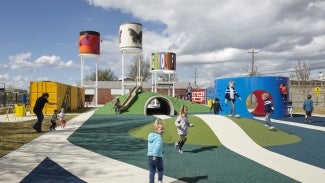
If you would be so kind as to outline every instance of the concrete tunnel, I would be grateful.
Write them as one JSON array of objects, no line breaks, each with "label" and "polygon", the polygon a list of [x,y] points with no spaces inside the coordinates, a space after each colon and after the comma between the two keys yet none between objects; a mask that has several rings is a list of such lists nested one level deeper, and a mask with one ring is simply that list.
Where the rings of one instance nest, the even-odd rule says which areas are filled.
[{"label": "concrete tunnel", "polygon": [[171,101],[167,98],[163,96],[152,96],[154,97],[150,97],[146,102],[144,106],[144,114],[147,115],[168,115],[173,116],[174,114],[174,107]]}]

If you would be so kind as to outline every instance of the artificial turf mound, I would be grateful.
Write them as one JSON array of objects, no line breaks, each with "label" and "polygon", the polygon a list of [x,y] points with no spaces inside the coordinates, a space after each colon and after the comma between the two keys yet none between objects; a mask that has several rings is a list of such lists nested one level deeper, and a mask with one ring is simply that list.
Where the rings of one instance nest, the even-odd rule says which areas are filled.
[{"label": "artificial turf mound", "polygon": [[[174,106],[175,112],[176,113],[182,105],[187,105],[189,110],[189,113],[206,113],[210,112],[210,107],[203,105],[189,102],[189,101],[178,99],[168,96],[157,93],[147,92],[141,92],[140,94],[139,92],[135,99],[132,103],[123,114],[144,114],[144,106],[147,100],[152,97],[155,96],[163,96],[169,99]],[[104,106],[96,110],[95,114],[115,114],[113,107],[114,106],[113,102],[109,102]],[[123,103],[125,99],[126,99],[128,95],[124,95],[120,97],[121,104],[122,103]]]},{"label": "artificial turf mound", "polygon": [[[271,131],[265,128],[263,124],[255,120],[244,118],[232,118],[232,120],[238,124],[255,142],[261,146],[273,146],[290,144],[299,142],[301,140],[298,136],[279,130],[275,131]],[[189,115],[189,121],[195,125],[193,128],[189,128],[189,133],[188,137],[187,144],[200,145],[213,145],[218,146],[222,145],[222,144],[205,122],[199,118],[195,116]],[[174,118],[165,119],[165,131],[163,137],[164,143],[174,143],[178,138],[176,126],[174,124],[176,117],[172,117]],[[148,135],[152,130],[153,123],[151,123],[143,126],[132,129],[129,132],[129,134],[137,138],[141,139],[146,140]]]},{"label": "artificial turf mound", "polygon": [[[200,145],[213,146],[219,146],[222,144],[221,143],[210,128],[199,118],[195,116],[189,116],[189,119],[192,124],[194,124],[194,128],[189,128],[188,133],[186,144]],[[176,117],[172,117],[174,118],[165,119],[164,121],[165,125],[165,132],[163,136],[163,139],[164,143],[175,143],[176,140],[178,140],[179,136],[178,136],[176,127],[174,123]],[[152,130],[153,123],[152,123],[133,129],[129,131],[129,134],[137,138],[143,139],[146,140],[148,135]]]},{"label": "artificial turf mound", "polygon": [[[299,142],[301,139],[297,136],[280,130],[274,131],[270,131],[264,127],[264,124],[257,121],[253,119],[243,118],[230,118],[235,122],[258,144],[262,146],[272,146],[290,144]],[[136,97],[134,101],[122,115],[133,114],[144,114],[144,105],[148,99],[154,96],[164,96],[169,99],[174,106],[176,115],[178,110],[182,105],[187,105],[189,110],[188,111],[189,114],[195,114],[210,113],[210,107],[203,105],[189,102],[185,100],[178,99],[168,96],[156,93],[148,92],[140,92]],[[215,135],[207,125],[199,118],[190,115],[190,122],[196,125],[194,128],[190,128],[188,137],[188,141],[185,143],[196,145],[221,145],[221,143]],[[174,126],[175,117],[165,120],[166,125],[165,129],[164,140],[165,143],[174,143],[176,139],[178,139],[177,131],[175,125]],[[146,139],[148,134],[152,131],[152,123],[151,123],[144,126],[129,130],[129,134],[137,138]],[[114,106],[113,102],[108,102],[105,106],[100,108],[96,110],[95,114],[115,114],[113,107]],[[124,95],[120,97],[122,103],[129,95]]]}]

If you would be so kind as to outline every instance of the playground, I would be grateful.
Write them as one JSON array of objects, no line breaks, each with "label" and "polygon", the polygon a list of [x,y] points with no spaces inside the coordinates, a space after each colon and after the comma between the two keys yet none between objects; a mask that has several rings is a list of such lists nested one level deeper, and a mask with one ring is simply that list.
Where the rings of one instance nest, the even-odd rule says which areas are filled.
[{"label": "playground", "polygon": [[[52,133],[49,132],[1,158],[0,161],[1,169],[0,176],[2,177],[1,182],[148,182],[148,174],[146,157],[147,135],[151,130],[152,122],[157,118],[163,118],[167,127],[164,136],[164,182],[253,182],[320,182],[325,179],[325,143],[319,139],[325,138],[324,127],[325,117],[314,117],[314,122],[306,124],[302,121],[304,117],[297,114],[294,118],[280,117],[273,120],[277,129],[276,131],[271,131],[264,127],[263,121],[260,117],[254,118],[242,117],[238,118],[212,114],[209,107],[151,93],[145,92],[136,94],[135,99],[122,98],[122,102],[128,100],[132,101],[120,115],[116,115],[113,109],[113,103],[109,103],[101,108],[81,114],[68,122],[67,128],[58,130]],[[176,129],[173,123],[176,116],[165,115],[166,111],[157,112],[153,115],[144,115],[151,100],[156,99],[164,103],[165,108],[172,104],[176,112],[182,104],[189,106],[189,113],[190,121],[196,126],[189,131],[188,140],[185,145],[183,154],[178,154],[173,146],[177,137]]]}]

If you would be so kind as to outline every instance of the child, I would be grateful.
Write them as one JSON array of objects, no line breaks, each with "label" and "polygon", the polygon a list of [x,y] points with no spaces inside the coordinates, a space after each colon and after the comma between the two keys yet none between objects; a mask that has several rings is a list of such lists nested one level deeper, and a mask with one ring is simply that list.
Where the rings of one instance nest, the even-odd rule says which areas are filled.
[{"label": "child", "polygon": [[61,108],[61,111],[58,116],[59,116],[61,124],[61,128],[65,128],[66,122],[64,110],[64,108]]},{"label": "child", "polygon": [[292,101],[289,101],[288,104],[288,112],[290,116],[291,119],[293,116],[292,111],[293,113],[293,106]]},{"label": "child", "polygon": [[264,101],[264,105],[266,114],[265,119],[265,124],[266,122],[265,126],[269,128],[269,130],[273,130],[274,128],[274,126],[272,126],[271,119],[270,120],[272,113],[273,115],[274,108],[273,104],[269,99],[269,95],[268,93],[264,93],[262,94],[262,98]]},{"label": "child", "polygon": [[157,119],[154,123],[153,128],[153,132],[148,135],[148,150],[147,155],[148,159],[149,171],[149,181],[150,183],[154,183],[156,169],[158,172],[158,182],[161,183],[163,178],[163,169],[164,171],[163,164],[163,141],[162,136],[164,132],[164,124],[162,120]]},{"label": "child", "polygon": [[119,98],[117,98],[114,104],[114,108],[116,116],[118,114],[120,114],[120,110],[121,106]]},{"label": "child", "polygon": [[287,91],[287,86],[285,84],[281,84],[280,87],[280,89],[282,97],[284,103],[286,103],[287,99],[288,92]]},{"label": "child", "polygon": [[242,100],[238,93],[237,92],[234,87],[235,82],[233,81],[229,81],[228,86],[226,89],[225,94],[225,103],[230,102],[230,109],[229,116],[238,117],[240,116],[238,115],[236,115],[235,108],[235,97],[240,98],[238,99]]},{"label": "child", "polygon": [[58,115],[57,117],[58,110],[55,109],[53,114],[51,118],[51,125],[49,129],[51,131],[55,131],[56,129],[55,130],[56,126],[56,122],[58,119]]},{"label": "child", "polygon": [[188,127],[193,127],[194,125],[189,123],[189,120],[187,114],[187,110],[188,110],[187,106],[183,105],[180,110],[179,112],[179,116],[177,118],[175,122],[176,128],[177,126],[178,135],[180,136],[180,140],[176,141],[175,146],[176,149],[178,149],[178,151],[181,155],[183,153],[182,148],[185,143],[187,139],[186,137],[187,133]]},{"label": "child", "polygon": [[307,98],[304,102],[303,105],[303,111],[304,109],[306,114],[305,117],[305,123],[310,122],[312,122],[311,118],[312,112],[314,109],[313,101],[311,100],[312,96],[309,94],[308,93]]},{"label": "child", "polygon": [[211,112],[212,108],[214,110],[214,114],[219,114],[219,111],[223,111],[219,102],[221,100],[219,98],[215,98],[215,100],[210,109]]}]

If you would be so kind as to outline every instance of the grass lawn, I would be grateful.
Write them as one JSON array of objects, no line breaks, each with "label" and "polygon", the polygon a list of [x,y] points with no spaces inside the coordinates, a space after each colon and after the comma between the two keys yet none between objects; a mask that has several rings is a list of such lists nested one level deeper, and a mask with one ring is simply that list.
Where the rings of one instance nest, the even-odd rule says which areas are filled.
[{"label": "grass lawn", "polygon": [[[51,124],[50,121],[51,115],[45,115],[44,118],[42,125],[42,129],[44,132],[37,133],[32,127],[36,120],[32,120],[21,122],[0,122],[0,157],[1,157],[18,148],[23,145],[44,134],[45,133],[47,133],[49,128]],[[80,113],[84,112],[90,108],[85,108],[83,109],[66,113],[66,117],[67,121],[68,121],[76,116]],[[58,128],[60,124],[58,121],[57,124],[57,128]]]}]

